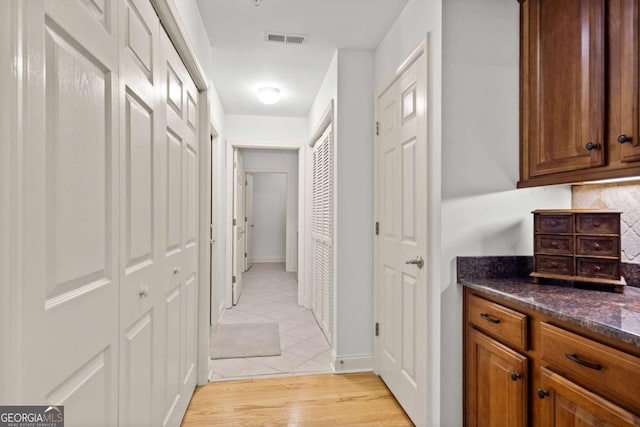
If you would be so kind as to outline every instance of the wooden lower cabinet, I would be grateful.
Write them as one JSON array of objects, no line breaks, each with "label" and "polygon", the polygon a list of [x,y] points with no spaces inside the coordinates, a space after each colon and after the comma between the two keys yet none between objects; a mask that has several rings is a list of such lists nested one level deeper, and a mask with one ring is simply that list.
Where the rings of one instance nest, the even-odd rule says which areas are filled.
[{"label": "wooden lower cabinet", "polygon": [[480,427],[484,426],[491,427],[523,427],[527,425],[527,358],[521,355],[471,327],[468,331],[469,348],[468,359],[468,393],[467,418],[469,426]]},{"label": "wooden lower cabinet", "polygon": [[551,427],[573,427],[580,426],[617,427],[640,426],[640,418],[628,411],[572,382],[562,376],[542,367],[540,386],[536,391],[537,398],[540,399],[539,405],[541,414],[540,425]]},{"label": "wooden lower cabinet", "polygon": [[640,426],[640,351],[636,347],[557,320],[530,308],[525,308],[465,287],[464,294],[464,425],[468,427],[569,427],[586,426],[613,427]]}]

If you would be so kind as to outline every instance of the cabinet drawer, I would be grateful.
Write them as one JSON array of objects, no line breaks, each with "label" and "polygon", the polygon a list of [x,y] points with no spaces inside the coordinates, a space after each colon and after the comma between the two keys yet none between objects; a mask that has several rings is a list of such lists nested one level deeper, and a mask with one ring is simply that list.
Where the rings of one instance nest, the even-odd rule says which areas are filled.
[{"label": "cabinet drawer", "polygon": [[586,258],[578,257],[576,260],[576,275],[585,277],[602,278],[616,280],[620,279],[619,260],[592,258]]},{"label": "cabinet drawer", "polygon": [[561,275],[574,275],[573,257],[543,255],[535,255],[535,271],[539,273],[545,273]]},{"label": "cabinet drawer", "polygon": [[543,322],[541,326],[541,356],[544,365],[595,392],[611,399],[637,412],[640,410],[640,359],[589,339],[561,329]]},{"label": "cabinet drawer", "polygon": [[561,235],[536,235],[535,242],[535,253],[552,254],[561,254],[572,255],[574,250],[574,241],[573,236]]},{"label": "cabinet drawer", "polygon": [[576,233],[595,234],[619,234],[620,230],[620,218],[619,214],[576,214]]},{"label": "cabinet drawer", "polygon": [[469,295],[469,305],[468,318],[471,323],[500,340],[506,343],[523,350],[527,350],[527,316],[498,304],[489,301],[473,295]]},{"label": "cabinet drawer", "polygon": [[535,214],[534,228],[536,232],[547,233],[573,233],[573,216],[570,214]]},{"label": "cabinet drawer", "polygon": [[583,255],[606,256],[619,257],[620,247],[619,238],[612,236],[590,236],[578,235],[576,238],[576,246],[577,244],[576,253],[579,255]]}]

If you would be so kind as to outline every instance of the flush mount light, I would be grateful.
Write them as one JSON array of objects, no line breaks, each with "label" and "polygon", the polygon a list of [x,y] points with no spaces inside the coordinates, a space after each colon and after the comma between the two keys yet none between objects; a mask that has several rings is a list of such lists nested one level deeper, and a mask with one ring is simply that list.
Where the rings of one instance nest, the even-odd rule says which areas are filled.
[{"label": "flush mount light", "polygon": [[280,99],[280,89],[273,87],[263,87],[258,89],[258,99],[265,104],[269,104],[268,105],[277,103]]}]

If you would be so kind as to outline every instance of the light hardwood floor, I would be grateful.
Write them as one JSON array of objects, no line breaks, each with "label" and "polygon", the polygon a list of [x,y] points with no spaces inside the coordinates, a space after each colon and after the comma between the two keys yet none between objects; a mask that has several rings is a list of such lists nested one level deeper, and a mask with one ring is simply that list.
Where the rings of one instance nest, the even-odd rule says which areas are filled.
[{"label": "light hardwood floor", "polygon": [[236,381],[213,382],[196,390],[183,420],[182,426],[210,426],[269,425],[276,426],[287,425],[301,426],[305,425],[324,426],[371,425],[412,426],[411,422],[379,377],[370,372],[361,374],[329,375],[317,375]]}]

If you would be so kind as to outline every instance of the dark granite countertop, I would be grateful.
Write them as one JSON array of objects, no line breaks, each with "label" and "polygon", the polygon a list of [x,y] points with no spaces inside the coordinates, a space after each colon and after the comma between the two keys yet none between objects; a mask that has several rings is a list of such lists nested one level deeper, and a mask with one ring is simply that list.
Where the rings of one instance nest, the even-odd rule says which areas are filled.
[{"label": "dark granite countertop", "polygon": [[536,310],[555,318],[593,331],[635,346],[640,347],[640,288],[627,285],[623,294],[578,288],[568,285],[540,285],[532,284],[527,276],[528,257],[458,257],[458,283],[464,286],[524,307]]}]

